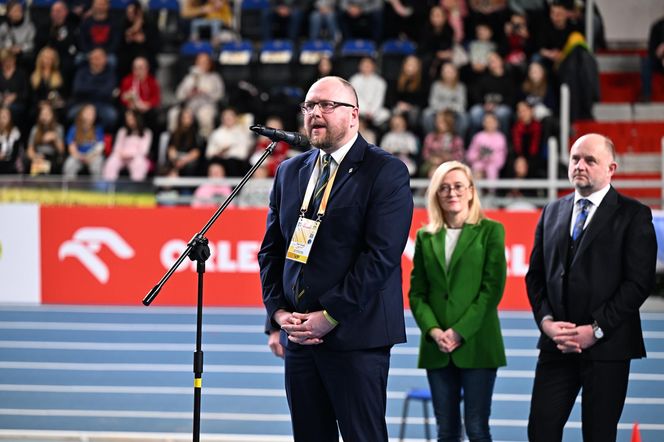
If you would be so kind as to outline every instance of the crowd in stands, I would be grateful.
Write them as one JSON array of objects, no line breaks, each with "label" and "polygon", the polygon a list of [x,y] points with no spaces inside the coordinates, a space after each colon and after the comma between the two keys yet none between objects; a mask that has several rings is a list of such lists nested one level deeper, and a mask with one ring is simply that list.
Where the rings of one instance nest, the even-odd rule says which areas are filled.
[{"label": "crowd in stands", "polygon": [[[192,59],[183,58],[175,64],[178,74],[174,105],[165,107],[157,74],[162,41],[173,36],[160,34],[156,18],[140,0],[125,1],[122,9],[113,9],[109,0],[54,0],[47,11],[37,11],[21,0],[8,0],[5,16],[0,16],[0,173],[77,176],[84,174],[110,181],[124,175],[137,182],[153,176],[243,176],[269,142],[249,131],[251,121],[292,130],[299,124],[297,101],[302,95],[283,92],[291,86],[301,94],[319,76],[340,73],[341,56],[321,56],[310,75],[296,74],[278,90],[262,90],[252,77],[230,82],[216,58],[220,44],[243,37],[233,0],[181,0],[178,33],[185,40],[210,40],[213,51],[203,50]],[[363,136],[403,159],[413,177],[426,177],[441,162],[453,159],[467,162],[478,178],[539,177],[546,172],[546,138],[556,132],[561,77],[579,91],[573,118],[591,118],[590,107],[597,98],[597,67],[583,37],[583,2],[567,0],[268,0],[259,17],[261,33],[252,44],[258,48],[265,39],[290,39],[296,46],[308,39],[324,39],[338,48],[346,41],[365,38],[379,45],[393,39],[412,42],[416,51],[403,57],[399,70],[389,75],[384,71],[380,53],[359,58],[348,79],[358,91]],[[261,173],[272,177],[280,161],[298,152],[281,142]],[[597,13],[595,42],[603,43],[601,19]],[[573,56],[576,68],[564,67]],[[227,189],[208,189],[208,196]]]}]

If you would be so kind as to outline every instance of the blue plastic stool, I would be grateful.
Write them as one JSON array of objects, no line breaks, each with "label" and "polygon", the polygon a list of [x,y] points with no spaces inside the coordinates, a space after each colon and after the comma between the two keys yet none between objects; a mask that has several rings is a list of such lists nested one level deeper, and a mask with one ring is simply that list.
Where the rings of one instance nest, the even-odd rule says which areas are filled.
[{"label": "blue plastic stool", "polygon": [[399,440],[402,441],[404,440],[408,410],[409,404],[411,400],[417,400],[422,402],[425,427],[425,437],[428,442],[430,439],[429,419],[428,406],[432,399],[430,389],[410,389],[408,392],[404,401]]}]

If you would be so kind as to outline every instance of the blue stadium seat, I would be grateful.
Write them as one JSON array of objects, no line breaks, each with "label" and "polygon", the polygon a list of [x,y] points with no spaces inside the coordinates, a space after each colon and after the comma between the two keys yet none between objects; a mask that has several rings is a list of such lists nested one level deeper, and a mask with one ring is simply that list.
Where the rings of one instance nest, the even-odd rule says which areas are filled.
[{"label": "blue stadium seat", "polygon": [[189,41],[182,44],[180,48],[180,55],[187,57],[194,57],[198,54],[202,52],[213,55],[213,49],[212,45],[208,42],[200,41]]},{"label": "blue stadium seat", "polygon": [[399,441],[403,441],[405,434],[409,403],[413,400],[421,401],[423,405],[423,411],[425,430],[425,437],[428,442],[430,440],[429,417],[429,403],[431,403],[432,399],[431,393],[429,389],[410,389],[407,393],[403,406],[401,424],[399,436]]},{"label": "blue stadium seat", "polygon": [[263,10],[269,8],[269,0],[242,0],[241,5],[239,23],[239,28],[240,34],[243,39],[247,39],[257,41],[261,39],[262,24],[261,23],[261,17]]},{"label": "blue stadium seat", "polygon": [[377,55],[376,46],[374,42],[370,40],[356,39],[343,42],[340,48],[340,56],[335,63],[335,68],[340,76],[347,79],[349,78],[358,71],[359,60],[364,57],[370,57],[375,59]]},{"label": "blue stadium seat", "polygon": [[334,46],[333,42],[324,40],[307,40],[302,43],[300,47],[299,58],[299,63],[302,65],[316,65],[322,57],[326,56],[328,57],[332,57],[334,53]]},{"label": "blue stadium seat", "polygon": [[227,87],[232,88],[236,87],[240,81],[251,81],[252,75],[252,67],[254,60],[254,49],[251,41],[245,40],[233,41],[225,43],[221,46],[219,57],[220,72]]},{"label": "blue stadium seat", "polygon": [[381,48],[381,54],[379,67],[381,74],[391,86],[397,81],[403,60],[406,56],[415,54],[416,50],[416,44],[407,40],[399,40],[395,39],[384,42]]},{"label": "blue stadium seat", "polygon": [[288,40],[271,40],[263,42],[259,54],[256,75],[258,85],[266,90],[271,91],[276,88],[282,88],[292,85],[292,63],[294,56],[294,46],[292,41]]}]

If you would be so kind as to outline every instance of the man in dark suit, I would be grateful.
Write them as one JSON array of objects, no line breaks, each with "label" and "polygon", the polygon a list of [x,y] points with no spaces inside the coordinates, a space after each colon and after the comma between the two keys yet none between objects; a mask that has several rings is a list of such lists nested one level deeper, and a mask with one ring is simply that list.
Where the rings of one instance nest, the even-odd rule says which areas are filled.
[{"label": "man in dark suit", "polygon": [[538,345],[540,351],[534,381],[528,429],[529,439],[536,442],[561,441],[564,427],[580,389],[582,389],[582,431],[585,442],[615,441],[619,421],[625,400],[631,359],[646,357],[638,309],[654,289],[656,254],[656,241],[650,208],[617,192],[610,183],[617,166],[613,142],[602,135],[588,134],[578,139],[571,148],[568,175],[575,188],[575,192],[545,207],[537,226],[529,270],[526,276],[527,291],[536,321],[542,332]]},{"label": "man in dark suit", "polygon": [[387,379],[391,346],[406,340],[403,310],[402,280],[400,264],[412,217],[413,205],[407,169],[401,161],[378,147],[367,143],[358,132],[359,112],[355,90],[348,82],[338,77],[324,77],[311,86],[302,107],[306,132],[314,149],[283,162],[277,171],[270,199],[266,233],[258,255],[265,307],[274,327],[281,328],[281,342],[285,349],[285,381],[295,441],[316,442],[338,441],[339,429],[345,442],[388,441],[385,417]]}]

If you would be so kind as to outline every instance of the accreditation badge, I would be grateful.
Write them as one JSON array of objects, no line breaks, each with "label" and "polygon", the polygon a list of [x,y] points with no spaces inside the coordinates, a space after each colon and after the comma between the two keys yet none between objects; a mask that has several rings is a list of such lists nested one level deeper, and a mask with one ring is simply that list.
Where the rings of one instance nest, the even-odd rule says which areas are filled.
[{"label": "accreditation badge", "polygon": [[312,220],[302,216],[299,216],[297,224],[288,248],[286,258],[295,261],[306,264],[318,229],[320,225],[320,221]]}]

